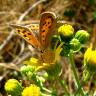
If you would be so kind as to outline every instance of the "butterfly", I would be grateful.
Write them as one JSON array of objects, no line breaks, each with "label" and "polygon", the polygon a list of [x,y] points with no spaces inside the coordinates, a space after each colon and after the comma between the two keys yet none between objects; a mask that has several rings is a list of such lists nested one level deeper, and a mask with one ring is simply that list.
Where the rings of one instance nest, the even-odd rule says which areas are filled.
[{"label": "butterfly", "polygon": [[[42,60],[44,62],[50,62],[54,59],[51,58],[54,58],[54,55],[52,51],[50,50],[49,49],[50,44],[52,35],[54,33],[56,26],[56,24],[57,22],[55,13],[51,12],[45,12],[41,14],[40,18],[40,22],[39,26],[35,24],[31,25],[33,24],[25,26],[11,24],[12,27],[15,28],[17,34],[23,38],[28,42],[39,52],[40,52],[40,60]],[[34,34],[33,31],[34,30],[36,29],[39,29],[39,31],[38,35]]]}]

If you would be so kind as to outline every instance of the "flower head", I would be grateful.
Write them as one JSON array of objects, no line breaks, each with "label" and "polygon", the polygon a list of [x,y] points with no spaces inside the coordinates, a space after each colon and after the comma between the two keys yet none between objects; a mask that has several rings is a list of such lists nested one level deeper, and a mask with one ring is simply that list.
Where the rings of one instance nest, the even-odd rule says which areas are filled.
[{"label": "flower head", "polygon": [[23,88],[22,87],[20,83],[15,79],[10,79],[6,82],[5,87],[5,91],[6,89],[7,93],[13,96],[20,96]]},{"label": "flower head", "polygon": [[25,88],[22,93],[22,96],[40,96],[40,88],[33,84],[31,85],[30,86]]},{"label": "flower head", "polygon": [[24,61],[23,64],[33,65],[34,66],[38,65],[38,59],[37,59],[33,57],[31,58],[29,59],[31,60]]},{"label": "flower head", "polygon": [[88,67],[87,68],[91,71],[95,71],[96,69],[96,50],[92,50],[92,46],[90,47],[86,50],[86,51],[84,55],[84,65]]},{"label": "flower head", "polygon": [[62,34],[64,35],[62,36],[68,37],[72,35],[73,35],[74,31],[74,29],[71,25],[65,24],[61,26],[60,26],[58,30],[59,33]]}]

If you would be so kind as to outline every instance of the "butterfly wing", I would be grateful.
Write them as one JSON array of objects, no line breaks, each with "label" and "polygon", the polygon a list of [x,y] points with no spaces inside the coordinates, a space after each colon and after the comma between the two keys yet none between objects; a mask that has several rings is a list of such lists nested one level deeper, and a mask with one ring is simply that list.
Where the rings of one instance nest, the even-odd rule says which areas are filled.
[{"label": "butterfly wing", "polygon": [[56,15],[52,12],[43,12],[45,13],[41,14],[40,25],[39,29],[40,27],[40,34],[39,32],[40,37],[38,38],[40,38],[40,42],[43,48],[44,49],[48,47],[49,46],[51,37],[54,32],[53,32],[56,26]]},{"label": "butterfly wing", "polygon": [[35,37],[39,38],[39,24],[35,23],[31,23],[33,24],[26,25],[27,28],[32,31],[35,36]]},{"label": "butterfly wing", "polygon": [[39,24],[34,23],[32,24],[27,25],[25,26],[33,32],[34,31],[36,31],[38,34],[39,30]]},{"label": "butterfly wing", "polygon": [[16,29],[16,33],[23,38],[32,45],[36,48],[40,48],[41,46],[40,42],[38,40],[33,34],[31,31],[31,30],[24,26],[16,25],[11,24],[12,27]]}]

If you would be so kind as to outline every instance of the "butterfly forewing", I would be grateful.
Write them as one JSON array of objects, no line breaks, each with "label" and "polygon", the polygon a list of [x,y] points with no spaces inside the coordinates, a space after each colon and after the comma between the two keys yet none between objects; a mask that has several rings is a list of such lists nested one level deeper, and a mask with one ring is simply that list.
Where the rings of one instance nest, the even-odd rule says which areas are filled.
[{"label": "butterfly forewing", "polygon": [[45,13],[41,14],[40,23],[40,28],[39,26],[40,30],[40,34],[39,32],[40,36],[40,42],[42,46],[43,49],[47,48],[49,46],[51,37],[55,28],[56,24],[56,17],[54,13],[50,12],[43,12]]},{"label": "butterfly forewing", "polygon": [[24,26],[14,25],[11,24],[11,26],[15,28],[16,29],[16,33],[19,35],[32,45],[36,48],[40,48],[41,46],[40,42],[38,40],[33,34],[31,31],[33,31]]},{"label": "butterfly forewing", "polygon": [[34,24],[27,25],[25,26],[33,32],[34,31],[36,31],[38,34],[39,30],[39,24],[37,24],[34,23]]},{"label": "butterfly forewing", "polygon": [[31,30],[35,37],[38,38],[39,38],[39,24],[33,23],[34,24],[26,25],[26,27],[30,30]]}]

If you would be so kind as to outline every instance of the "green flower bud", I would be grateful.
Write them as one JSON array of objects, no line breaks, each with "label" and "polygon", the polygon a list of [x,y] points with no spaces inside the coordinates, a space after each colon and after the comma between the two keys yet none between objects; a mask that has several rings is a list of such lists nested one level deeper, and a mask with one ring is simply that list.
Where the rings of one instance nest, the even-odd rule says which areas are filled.
[{"label": "green flower bud", "polygon": [[73,38],[70,42],[70,47],[73,51],[77,51],[81,49],[81,44],[78,39]]},{"label": "green flower bud", "polygon": [[46,72],[43,74],[44,78],[48,78],[48,73]]},{"label": "green flower bud", "polygon": [[68,37],[72,36],[74,32],[74,29],[71,25],[65,24],[63,25],[58,28],[58,32],[64,36],[64,37]]},{"label": "green flower bud", "polygon": [[87,31],[83,30],[78,30],[75,35],[75,38],[79,40],[81,42],[79,43],[84,43],[88,40],[89,36],[89,33]]},{"label": "green flower bud", "polygon": [[33,73],[35,70],[34,66],[29,65],[27,66],[22,66],[21,69],[21,73],[25,75],[27,75],[29,73]]},{"label": "green flower bud", "polygon": [[7,93],[13,96],[20,96],[23,89],[20,83],[15,79],[9,79],[5,84],[5,89]]}]

